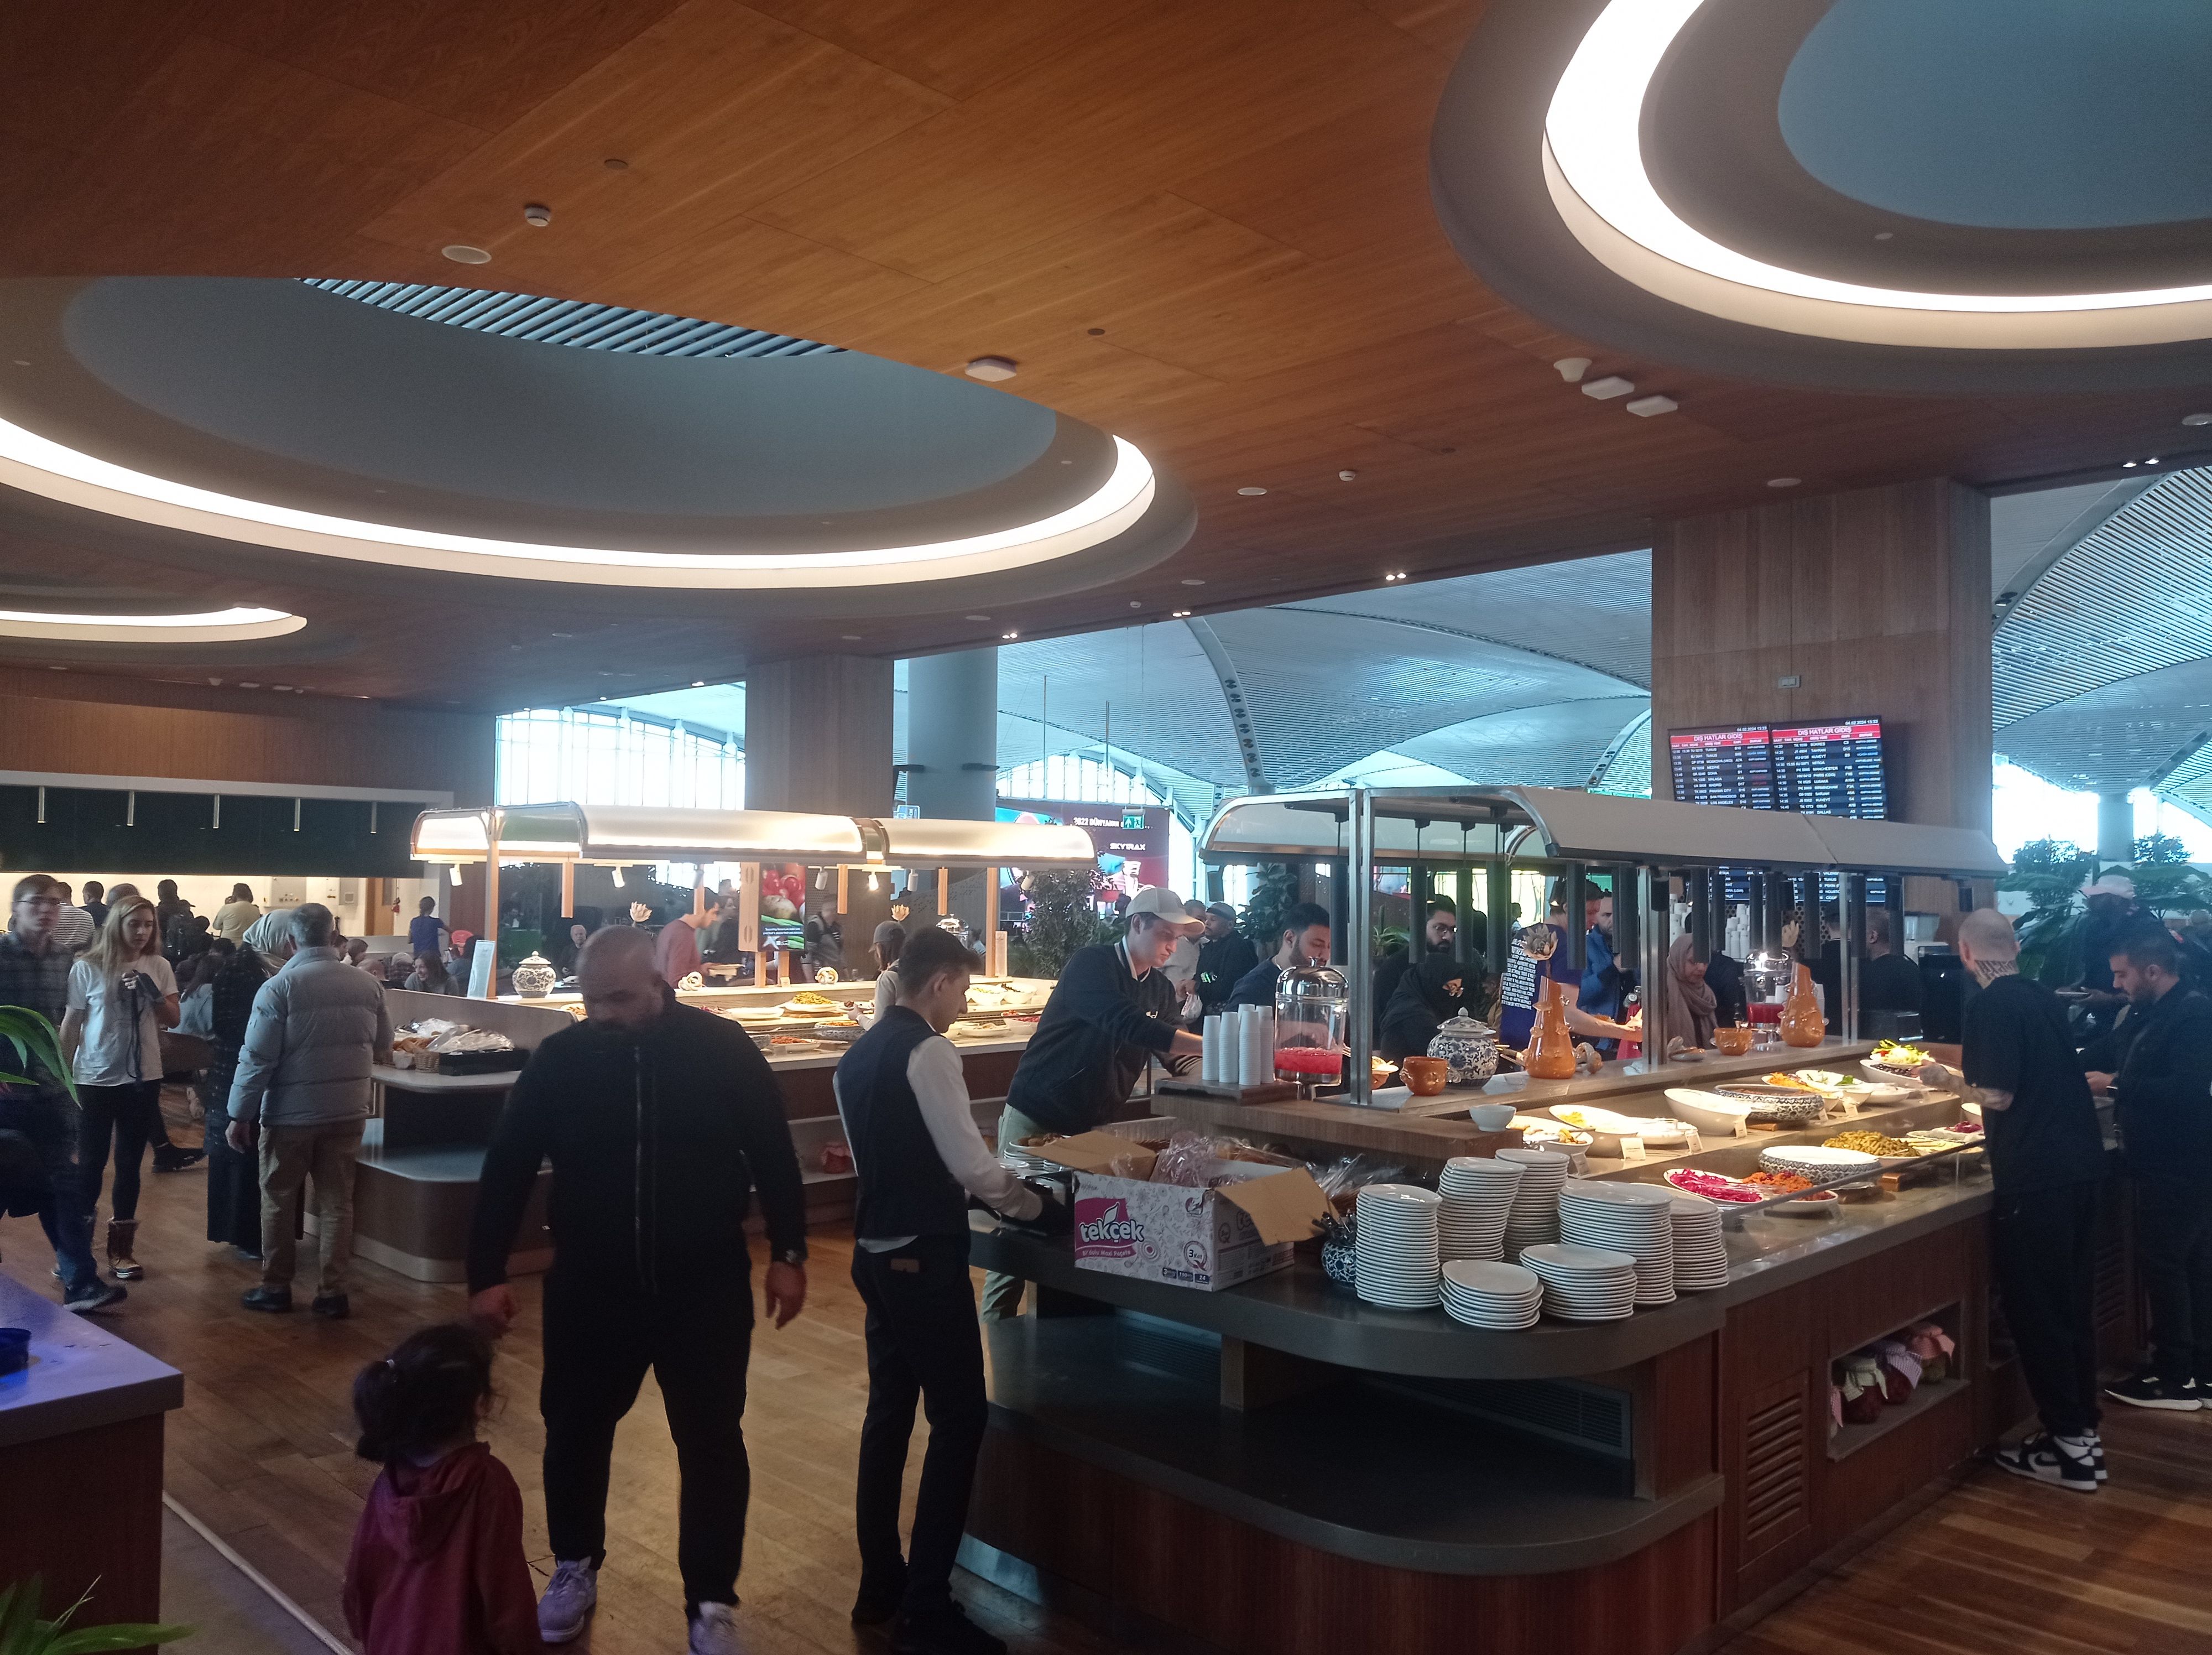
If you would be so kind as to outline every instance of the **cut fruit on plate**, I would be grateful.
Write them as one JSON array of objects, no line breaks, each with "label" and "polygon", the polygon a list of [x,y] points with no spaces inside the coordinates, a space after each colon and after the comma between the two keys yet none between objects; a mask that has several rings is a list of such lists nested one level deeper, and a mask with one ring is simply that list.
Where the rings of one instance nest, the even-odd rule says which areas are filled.
[{"label": "cut fruit on plate", "polygon": [[1747,1204],[1766,1199],[1768,1195],[1744,1181],[1695,1168],[1674,1168],[1662,1174],[1665,1181],[1676,1190],[1718,1202]]}]

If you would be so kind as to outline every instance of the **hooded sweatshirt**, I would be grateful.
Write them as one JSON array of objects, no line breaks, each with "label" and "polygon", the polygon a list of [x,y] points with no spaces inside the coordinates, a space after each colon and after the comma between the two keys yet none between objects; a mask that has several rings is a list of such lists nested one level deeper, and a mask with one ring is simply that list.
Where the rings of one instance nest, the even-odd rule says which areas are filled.
[{"label": "hooded sweatshirt", "polygon": [[544,1655],[532,1580],[522,1549],[522,1504],[517,1483],[485,1444],[476,1442],[422,1468],[404,1461],[388,1463],[374,1485],[352,1543],[343,1592],[346,1622],[366,1655]]}]

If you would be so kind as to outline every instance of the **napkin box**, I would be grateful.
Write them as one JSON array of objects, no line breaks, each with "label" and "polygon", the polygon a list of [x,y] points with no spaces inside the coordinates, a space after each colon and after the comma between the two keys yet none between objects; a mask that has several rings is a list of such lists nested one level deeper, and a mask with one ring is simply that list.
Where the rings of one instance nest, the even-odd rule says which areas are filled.
[{"label": "napkin box", "polygon": [[1305,1169],[1221,1161],[1209,1164],[1208,1177],[1228,1177],[1235,1181],[1212,1190],[1079,1171],[1075,1181],[1073,1249],[1078,1268],[1206,1291],[1221,1290],[1289,1267],[1296,1242],[1311,1237],[1317,1219],[1329,1210],[1327,1198]]}]

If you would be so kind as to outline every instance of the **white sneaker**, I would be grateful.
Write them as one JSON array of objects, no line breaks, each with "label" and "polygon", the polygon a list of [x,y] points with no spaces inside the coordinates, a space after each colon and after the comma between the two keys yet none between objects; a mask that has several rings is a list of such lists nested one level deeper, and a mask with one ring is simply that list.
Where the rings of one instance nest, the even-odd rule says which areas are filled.
[{"label": "white sneaker", "polygon": [[597,1602],[596,1568],[589,1561],[558,1561],[553,1578],[539,1600],[538,1614],[541,1636],[546,1643],[565,1643],[577,1639]]},{"label": "white sneaker", "polygon": [[690,1621],[688,1647],[689,1655],[745,1655],[745,1647],[732,1605],[708,1603],[699,1604],[696,1616]]}]

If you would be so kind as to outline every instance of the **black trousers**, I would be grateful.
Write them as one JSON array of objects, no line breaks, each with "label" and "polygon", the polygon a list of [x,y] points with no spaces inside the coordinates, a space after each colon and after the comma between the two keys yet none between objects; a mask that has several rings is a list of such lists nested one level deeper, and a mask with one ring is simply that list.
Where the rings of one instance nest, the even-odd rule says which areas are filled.
[{"label": "black trousers", "polygon": [[2137,1270],[2149,1301],[2153,1360],[2160,1378],[2177,1384],[2195,1377],[2201,1384],[2212,1378],[2212,1189],[2199,1182],[2163,1177],[2139,1177],[2134,1180]]},{"label": "black trousers", "polygon": [[544,1284],[544,1363],[540,1403],[545,1430],[544,1474],[550,1546],[556,1560],[600,1561],[605,1549],[605,1515],[616,1428],[634,1403],[648,1367],[661,1390],[680,1476],[678,1561],[689,1611],[702,1602],[735,1603],[750,1491],[750,1469],[741,1427],[754,1309],[749,1280],[653,1295],[565,1278],[556,1266]]},{"label": "black trousers", "polygon": [[111,1214],[117,1220],[134,1220],[141,1189],[143,1164],[149,1145],[157,1141],[167,1147],[158,1103],[160,1085],[158,1080],[114,1086],[80,1085],[79,1165],[87,1209],[96,1209],[112,1144],[115,1168]]},{"label": "black trousers", "polygon": [[2094,1429],[2100,1417],[2094,1320],[2094,1247],[2098,1186],[2086,1183],[2024,1194],[1997,1194],[1992,1220],[1994,1276],[2002,1306],[2030,1390],[2046,1430],[2056,1435],[2078,1435]]},{"label": "black trousers", "polygon": [[[902,1249],[877,1253],[856,1245],[851,1274],[866,1306],[865,1334],[870,1387],[860,1448],[855,1512],[865,1590],[886,1591],[904,1573],[903,1612],[925,1615],[950,1603],[950,1578],[958,1550],[988,1415],[981,1344],[969,1266],[969,1237],[963,1234],[921,1237]],[[902,1563],[898,1527],[903,1474],[918,1399],[930,1427],[909,1546]]]}]

